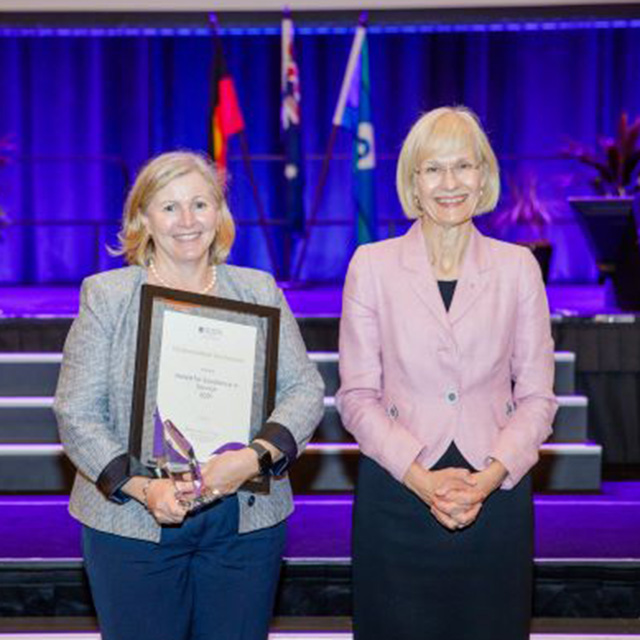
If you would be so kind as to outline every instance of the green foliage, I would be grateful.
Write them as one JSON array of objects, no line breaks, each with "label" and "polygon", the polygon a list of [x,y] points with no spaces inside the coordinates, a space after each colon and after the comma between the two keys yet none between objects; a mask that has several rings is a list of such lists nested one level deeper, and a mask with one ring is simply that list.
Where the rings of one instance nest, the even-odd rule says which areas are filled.
[{"label": "green foliage", "polygon": [[573,158],[595,170],[596,174],[590,182],[596,194],[602,196],[631,196],[640,192],[640,145],[640,116],[630,123],[627,113],[622,113],[618,125],[616,138],[599,137],[595,150],[575,142],[570,142],[562,152],[562,156]]}]

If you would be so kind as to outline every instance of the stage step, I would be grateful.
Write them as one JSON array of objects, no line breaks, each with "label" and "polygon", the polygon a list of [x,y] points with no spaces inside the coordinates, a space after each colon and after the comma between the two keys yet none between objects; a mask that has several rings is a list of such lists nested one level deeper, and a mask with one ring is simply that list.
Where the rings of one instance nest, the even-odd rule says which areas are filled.
[{"label": "stage step", "polygon": [[[601,493],[576,495],[560,494],[534,496],[535,522],[535,554],[538,559],[548,561],[578,561],[587,559],[612,562],[633,559],[640,560],[640,483],[636,482],[603,482]],[[26,560],[36,558],[47,560],[78,559],[81,555],[81,527],[69,514],[67,496],[31,496],[0,495],[0,560]],[[289,560],[298,562],[326,560],[345,562],[350,556],[351,521],[353,495],[294,495],[295,510],[288,522],[288,533],[285,555]]]},{"label": "stage step", "polygon": [[[581,396],[558,396],[559,406],[553,425],[554,430],[550,442],[567,443],[579,443],[587,440],[587,423],[588,398]],[[343,426],[333,398],[327,397],[325,401],[325,412],[323,418],[314,435],[314,442],[334,443],[353,442],[352,436]],[[0,416],[0,426],[2,421]]]},{"label": "stage step", "polygon": [[576,354],[572,352],[562,351],[558,351],[554,353],[555,363],[554,392],[558,395],[575,395],[576,362]]},{"label": "stage step", "polygon": [[[554,562],[583,561],[587,559],[612,562],[632,559],[640,563],[640,500],[640,482],[603,482],[600,494],[534,494],[534,524],[535,555],[539,561]],[[288,539],[285,555],[292,560],[320,558],[343,560],[350,556],[351,521],[353,495],[318,495],[310,496],[298,495],[294,497],[295,510],[288,523]],[[11,497],[0,498],[0,515],[10,513]],[[25,527],[31,519],[23,507]],[[52,544],[47,538],[48,547]]]},{"label": "stage step", "polygon": [[[553,443],[543,445],[540,450],[540,461],[533,470],[534,490],[540,492],[599,491],[601,483],[602,446],[594,444],[559,444]],[[291,477],[295,494],[329,493],[348,493],[353,492],[355,485],[359,449],[357,444],[311,444],[292,472]]]},{"label": "stage step", "polygon": [[[0,396],[54,396],[62,355],[61,353],[0,353]],[[568,352],[555,352],[555,393],[559,395],[571,395],[575,393],[575,354]],[[310,357],[317,365],[326,385],[326,395],[334,396],[339,386],[338,359],[338,352],[311,352]]]},{"label": "stage step", "polygon": [[48,443],[58,443],[59,441],[56,419],[52,409],[53,397],[23,396],[25,397],[0,397],[0,443],[14,443],[18,444],[37,443],[43,444]]},{"label": "stage step", "polygon": [[[575,392],[575,374],[576,358],[575,354],[571,352],[559,351],[554,354],[555,358],[555,369],[554,392],[558,395],[573,395]],[[325,382],[326,388],[325,392],[327,396],[334,396],[340,386],[338,366],[338,352],[320,352],[316,351],[309,354],[312,360],[316,363],[321,374]]]},{"label": "stage step", "polygon": [[75,468],[64,453],[62,445],[56,444],[5,444],[0,446],[0,493],[53,494],[66,494],[70,492],[75,472]]},{"label": "stage step", "polygon": [[[6,444],[0,446],[0,493],[69,493],[74,472],[73,467],[65,455],[61,445],[50,444],[30,445]],[[541,460],[534,470],[534,485],[536,490],[543,492],[576,491],[596,491],[600,489],[602,448],[593,444],[546,444],[541,447]],[[354,488],[359,450],[357,444],[343,443],[339,444],[311,444],[292,470],[291,476],[294,492],[299,495],[322,493],[351,493]]]},{"label": "stage step", "polygon": [[565,443],[574,443],[583,442],[588,439],[588,398],[585,396],[573,395],[571,396],[557,396],[559,406],[553,424],[553,432],[550,438],[550,442]]},{"label": "stage step", "polygon": [[[52,409],[53,397],[26,397],[0,397],[0,443],[58,443],[57,424]],[[587,419],[588,399],[583,396],[559,396],[559,408],[554,423],[553,442],[581,442],[587,439]],[[325,397],[325,413],[313,439],[317,442],[352,442],[352,437],[343,427],[333,398]]]},{"label": "stage step", "polygon": [[62,353],[0,353],[0,396],[54,396],[62,357]]},{"label": "stage step", "polygon": [[[0,397],[0,432],[0,488],[0,492],[69,492],[73,469],[57,446],[59,442],[51,395],[34,395],[33,389],[54,391],[62,354],[30,353],[0,354]],[[355,478],[355,460],[352,437],[342,426],[332,395],[325,398],[325,415],[314,436],[314,445],[298,466],[294,477],[295,489],[302,493],[352,491]],[[597,490],[600,484],[601,449],[585,445],[581,448],[548,449],[536,473],[537,486],[544,491]],[[551,444],[583,443],[587,438],[587,397],[574,395],[560,395]],[[328,392],[336,391],[338,384],[338,354],[334,352],[312,352],[311,357],[318,365],[327,383]],[[556,389],[572,390],[575,373],[575,355],[568,352],[557,352],[556,357]],[[34,472],[23,478],[18,471],[26,467],[33,467]],[[25,395],[9,395],[6,391],[28,391]]]}]

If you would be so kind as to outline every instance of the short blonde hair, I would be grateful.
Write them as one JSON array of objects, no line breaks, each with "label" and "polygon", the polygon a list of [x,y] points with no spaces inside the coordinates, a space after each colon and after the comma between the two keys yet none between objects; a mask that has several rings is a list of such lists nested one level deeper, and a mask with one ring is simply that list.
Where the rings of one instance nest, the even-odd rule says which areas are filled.
[{"label": "short blonde hair", "polygon": [[126,200],[123,213],[122,227],[118,235],[119,247],[112,252],[117,255],[123,255],[128,264],[146,266],[152,258],[154,250],[153,239],[149,234],[143,221],[143,217],[155,195],[173,180],[193,172],[199,173],[212,188],[216,205],[218,206],[220,217],[214,240],[210,247],[209,258],[211,264],[222,264],[227,258],[235,238],[235,224],[226,202],[226,194],[225,181],[221,173],[217,171],[211,160],[206,155],[188,151],[175,151],[161,154],[148,161],[138,174]]},{"label": "short blonde hair", "polygon": [[485,181],[476,214],[484,213],[495,209],[500,193],[500,182],[498,162],[491,146],[477,116],[468,108],[461,106],[455,107],[441,107],[423,114],[412,127],[403,144],[398,161],[396,173],[396,189],[405,215],[411,219],[419,218],[423,213],[416,200],[415,185],[416,172],[423,161],[440,154],[455,152],[467,146],[473,146],[478,162],[482,164],[485,172]]}]

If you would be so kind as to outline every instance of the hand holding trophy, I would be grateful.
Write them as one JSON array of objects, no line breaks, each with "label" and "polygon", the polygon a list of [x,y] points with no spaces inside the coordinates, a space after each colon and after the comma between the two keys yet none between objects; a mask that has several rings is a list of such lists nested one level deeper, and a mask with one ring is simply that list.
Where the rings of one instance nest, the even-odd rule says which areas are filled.
[{"label": "hand holding trophy", "polygon": [[[204,483],[200,464],[195,455],[193,447],[189,441],[170,420],[162,420],[156,410],[154,417],[154,456],[162,473],[172,480],[176,486],[176,499],[190,511],[195,511],[221,498],[221,493],[217,490],[210,490]],[[179,482],[190,481],[193,486],[193,491],[187,493],[177,488]]]}]

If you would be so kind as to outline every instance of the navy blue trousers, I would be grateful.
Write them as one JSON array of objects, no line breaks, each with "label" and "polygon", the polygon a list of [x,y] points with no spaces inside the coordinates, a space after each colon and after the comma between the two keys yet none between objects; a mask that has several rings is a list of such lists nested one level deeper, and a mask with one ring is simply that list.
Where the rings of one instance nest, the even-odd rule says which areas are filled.
[{"label": "navy blue trousers", "polygon": [[246,534],[238,534],[238,500],[232,496],[190,517],[179,527],[163,527],[161,541],[157,544],[100,532],[87,527],[83,528],[83,547],[85,562],[103,640],[263,640],[267,638],[284,547],[286,530],[285,523]]}]

